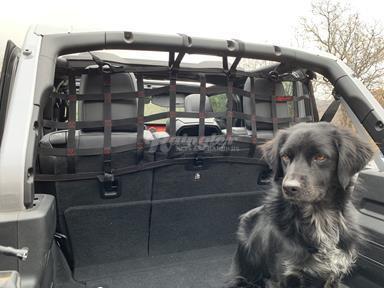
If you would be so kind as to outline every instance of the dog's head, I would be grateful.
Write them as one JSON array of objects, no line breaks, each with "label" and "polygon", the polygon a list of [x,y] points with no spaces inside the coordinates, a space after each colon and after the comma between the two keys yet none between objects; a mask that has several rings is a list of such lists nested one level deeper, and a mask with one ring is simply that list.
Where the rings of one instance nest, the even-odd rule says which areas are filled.
[{"label": "dog's head", "polygon": [[283,196],[287,199],[297,202],[316,202],[322,200],[333,187],[342,187],[344,191],[350,184],[353,176],[363,168],[369,161],[373,154],[371,146],[352,134],[350,131],[338,128],[331,124],[322,122],[320,123],[305,123],[299,124],[285,130],[279,131],[275,137],[261,147],[264,158],[272,168],[274,175],[274,179],[277,183],[281,184]]}]

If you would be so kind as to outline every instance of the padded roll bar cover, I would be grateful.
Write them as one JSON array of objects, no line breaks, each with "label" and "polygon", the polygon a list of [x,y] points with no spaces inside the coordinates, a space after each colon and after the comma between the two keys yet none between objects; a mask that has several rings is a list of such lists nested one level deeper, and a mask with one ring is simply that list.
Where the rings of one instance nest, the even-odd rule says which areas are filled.
[{"label": "padded roll bar cover", "polygon": [[[185,112],[199,112],[200,102],[200,94],[191,94],[187,96],[186,95],[184,104],[185,110]],[[205,108],[205,112],[212,112],[213,110],[209,99],[206,95]]]},{"label": "padded roll bar cover", "polygon": [[[283,86],[281,82],[276,83],[269,80],[261,78],[257,78],[255,81],[255,88],[256,94],[260,97],[270,101],[273,96],[285,96],[285,91]],[[256,115],[263,117],[272,118],[271,108],[272,102],[259,102],[256,106]],[[276,108],[277,112],[277,116],[282,118],[289,117],[288,109],[288,105],[285,103],[277,103]],[[247,114],[251,114],[251,110],[250,105],[251,105],[251,101],[249,97],[243,97],[243,112]],[[272,129],[272,124],[268,123],[257,123],[257,129]],[[249,77],[244,84],[244,90],[251,92],[251,82]],[[249,130],[251,126],[250,121],[246,120],[246,125]],[[274,87],[275,89],[275,95],[273,95]]]},{"label": "padded roll bar cover", "polygon": [[[112,95],[112,120],[137,117],[137,99],[133,98],[125,100],[114,100]],[[133,73],[119,73],[111,75],[111,93],[117,93],[137,91],[136,79]],[[91,121],[104,120],[103,115],[103,102],[95,101],[83,101],[80,103],[79,116],[80,120],[85,121]],[[94,93],[103,93],[103,80],[101,74],[87,74],[81,76],[80,91],[81,94]],[[136,125],[130,125],[128,126],[112,128],[114,132],[136,132]],[[103,128],[99,129],[84,129],[84,131],[102,131]]]}]

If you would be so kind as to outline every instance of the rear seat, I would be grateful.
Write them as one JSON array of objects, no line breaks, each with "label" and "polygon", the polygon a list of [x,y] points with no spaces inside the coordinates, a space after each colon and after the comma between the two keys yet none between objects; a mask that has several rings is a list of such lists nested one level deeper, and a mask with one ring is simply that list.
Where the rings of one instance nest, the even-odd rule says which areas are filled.
[{"label": "rear seat", "polygon": [[[259,79],[255,79],[255,89],[258,96],[263,98],[267,100],[271,100],[273,95],[273,90],[275,89],[275,96],[282,96],[286,95],[284,88],[282,84],[273,82],[267,79],[257,78]],[[273,133],[273,127],[272,123],[257,122],[257,134],[258,138],[265,139],[272,139],[274,134]],[[272,119],[271,103],[265,102],[258,102],[256,106],[256,115]],[[250,120],[245,120],[245,127],[232,127],[232,134],[239,136],[252,136],[251,125]],[[287,103],[277,103],[277,110],[276,108],[277,117],[289,117],[288,111],[288,107]],[[243,97],[243,112],[246,114],[251,114],[250,99],[249,97]],[[249,77],[244,84],[244,90],[250,92],[251,88]],[[226,136],[226,129],[222,129],[222,133]],[[279,128],[284,128],[280,123]],[[240,146],[246,146],[246,145],[239,143]]]},{"label": "rear seat", "polygon": [[[122,196],[114,199],[102,199],[100,192],[101,184],[95,179],[52,183],[57,203],[59,222],[58,228],[59,232],[68,235],[68,247],[72,247],[72,252],[68,254],[73,257],[74,267],[78,267],[101,263],[112,262],[134,257],[147,256],[148,223],[149,219],[152,182],[152,171],[145,171],[118,177]],[[88,148],[103,147],[103,129],[89,129],[76,132],[76,148]],[[130,118],[137,116],[137,100],[112,101],[112,119]],[[79,103],[79,120],[103,120],[103,102],[90,101]],[[112,74],[111,79],[111,92],[128,92],[136,90],[135,78],[133,74]],[[67,173],[67,162],[65,157],[40,157],[41,173]],[[115,146],[136,143],[136,126],[112,129],[112,147]],[[76,161],[76,172],[103,171],[103,155],[78,157]],[[101,75],[90,74],[81,76],[80,93],[102,93],[102,80]],[[66,147],[67,131],[58,131],[46,135],[42,138],[40,146]],[[136,150],[112,154],[112,167],[117,168],[135,164],[136,157]],[[152,140],[152,134],[146,130],[144,136],[145,140]],[[154,156],[146,152],[144,161],[152,161]]]},{"label": "rear seat", "polygon": [[[186,95],[184,103],[185,111],[186,112],[199,112],[200,104],[200,94],[191,94],[187,96]],[[210,101],[209,97],[206,96],[205,105],[205,112],[212,112],[213,110]]]},{"label": "rear seat", "polygon": [[[176,118],[176,136],[198,136],[199,118]],[[186,96],[184,102],[184,112],[199,112],[200,108],[200,94],[191,94]],[[208,136],[221,134],[220,128],[214,118],[205,118],[205,136]],[[206,96],[205,105],[205,112],[213,112],[213,110],[208,96]],[[167,120],[166,125],[166,130],[169,134],[169,120]]]},{"label": "rear seat", "polygon": [[[283,84],[280,82],[276,83],[267,79],[258,78],[260,79],[255,79],[255,87],[256,93],[267,100],[271,100],[274,96],[286,96]],[[266,117],[272,119],[272,107],[270,102],[258,102],[256,106],[256,116]],[[277,118],[281,118],[290,117],[289,112],[287,101],[283,103],[276,103],[276,114]],[[243,111],[247,114],[251,114],[251,101],[249,97],[243,97]],[[257,130],[266,130],[272,131],[273,127],[272,123],[267,123],[257,122]],[[249,77],[244,86],[244,91],[251,91],[251,83]],[[245,121],[247,129],[251,130],[251,125],[250,121]],[[280,123],[279,128],[284,128]]]},{"label": "rear seat", "polygon": [[[286,94],[284,88],[282,84],[273,82],[267,79],[257,78],[259,79],[255,79],[255,89],[258,96],[266,99],[267,100],[271,100],[273,96],[283,96]],[[257,122],[257,133],[259,138],[265,139],[269,139],[273,138],[273,127],[272,123]],[[267,102],[258,102],[256,106],[256,115],[272,119],[271,104]],[[245,120],[245,127],[232,127],[232,132],[234,135],[245,136],[252,136],[251,125],[250,120]],[[288,107],[287,103],[277,103],[277,117],[289,117],[288,111]],[[247,114],[251,114],[251,101],[249,97],[243,97],[243,112]],[[244,84],[244,90],[250,92],[251,86],[249,77]],[[223,134],[226,134],[226,129],[222,129]],[[273,95],[273,91],[275,88],[275,95]],[[280,123],[279,128],[283,128]]]}]

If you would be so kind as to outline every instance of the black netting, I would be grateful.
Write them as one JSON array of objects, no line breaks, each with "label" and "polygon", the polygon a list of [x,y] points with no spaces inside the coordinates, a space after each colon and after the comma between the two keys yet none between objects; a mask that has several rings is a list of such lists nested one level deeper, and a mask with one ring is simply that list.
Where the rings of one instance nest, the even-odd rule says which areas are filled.
[{"label": "black netting", "polygon": [[[223,57],[223,69],[195,69],[183,70],[179,66],[184,54],[180,53],[174,61],[174,55],[170,54],[170,67],[119,67],[119,69],[93,69],[87,70],[83,69],[71,70],[68,74],[68,93],[53,92],[51,97],[68,102],[68,119],[64,122],[46,119],[43,120],[43,127],[53,130],[68,130],[66,147],[39,147],[39,155],[67,157],[69,175],[75,173],[75,163],[77,157],[97,155],[104,155],[104,173],[117,173],[111,169],[111,154],[137,150],[137,164],[144,170],[145,164],[149,167],[161,165],[161,162],[148,164],[142,163],[146,149],[152,144],[144,139],[145,123],[156,120],[169,119],[169,136],[167,140],[170,146],[168,158],[174,158],[175,146],[179,137],[176,133],[176,121],[178,117],[199,119],[198,136],[187,136],[188,139],[199,144],[210,143],[214,137],[205,136],[206,118],[224,119],[226,128],[225,139],[229,145],[235,141],[249,144],[248,158],[254,157],[258,140],[258,123],[269,123],[272,127],[275,134],[280,127],[286,127],[292,123],[314,121],[313,110],[310,116],[299,117],[297,102],[303,100],[308,101],[313,108],[311,96],[304,95],[298,97],[282,95],[277,95],[275,90],[271,99],[256,89],[255,80],[262,77],[261,74],[236,71],[236,67],[240,59],[235,58],[235,63],[228,69],[227,57]],[[96,128],[104,130],[104,145],[100,148],[76,148],[76,142],[75,137],[78,130]],[[82,94],[76,92],[76,75],[99,73],[103,76],[103,93],[90,93]],[[76,120],[77,106],[77,101],[103,101],[103,120],[92,121]],[[137,80],[137,91],[121,92],[111,92],[111,75],[118,73],[128,73],[135,73]],[[137,116],[123,119],[113,119],[111,112],[111,104],[114,100],[137,99]],[[115,127],[136,126],[137,135],[136,144],[118,145],[112,145],[111,138]],[[146,97],[169,94],[169,111],[145,116],[144,109]],[[182,112],[176,110],[176,98],[178,93],[187,94],[200,94],[199,112]],[[205,111],[206,96],[225,94],[227,99],[227,110],[222,112]],[[165,70],[168,74],[169,85],[150,89],[144,88],[144,79],[152,73],[164,72]],[[244,113],[233,106],[235,96],[250,98],[250,113]],[[233,131],[235,120],[248,121],[251,132],[247,135],[238,135]],[[288,117],[278,117],[277,104],[286,102],[292,103],[293,114]],[[226,85],[208,85],[207,78],[210,73],[220,73],[226,78]],[[260,103],[271,103],[271,117],[257,115],[256,107]],[[178,77],[183,74],[183,80],[187,72],[200,86],[193,86],[178,83]],[[249,76],[250,82],[250,91],[246,91],[236,84],[239,77]],[[37,180],[50,181],[48,175],[37,175]],[[132,167],[125,170],[134,171],[138,168]],[[226,157],[230,158],[227,152]]]}]

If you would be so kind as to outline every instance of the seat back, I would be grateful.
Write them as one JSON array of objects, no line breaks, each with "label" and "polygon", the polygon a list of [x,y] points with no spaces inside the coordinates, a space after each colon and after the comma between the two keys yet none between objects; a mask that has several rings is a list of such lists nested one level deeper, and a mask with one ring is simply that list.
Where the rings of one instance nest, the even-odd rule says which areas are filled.
[{"label": "seat back", "polygon": [[[122,100],[112,100],[111,107],[111,112],[112,120],[114,120],[137,116],[137,98],[129,98]],[[111,75],[111,93],[120,93],[137,91],[136,79],[133,73],[119,73]],[[104,120],[103,115],[103,101],[82,101],[78,103],[80,107],[79,112],[79,120],[86,121],[91,121]],[[103,93],[103,76],[99,73],[94,75],[82,75],[80,89],[81,94]],[[136,125],[129,125],[125,126],[112,127],[112,131],[119,132],[136,132]],[[83,129],[83,131],[103,131],[103,128],[95,128],[89,129]]]},{"label": "seat back", "polygon": [[[200,94],[191,94],[185,97],[184,105],[185,111],[186,112],[199,112],[200,106]],[[210,102],[209,97],[206,96],[205,105],[205,112],[213,112],[212,107]]]},{"label": "seat back", "polygon": [[[259,79],[255,79],[255,89],[257,96],[271,102],[260,102],[256,103],[255,110],[257,116],[266,117],[272,119],[272,102],[271,104],[272,97],[281,96],[285,96],[286,94],[283,84],[280,82],[274,82],[267,79],[257,78]],[[276,118],[282,118],[289,117],[289,110],[287,102],[282,103],[276,103]],[[247,114],[251,114],[251,101],[249,97],[243,97],[243,112]],[[263,123],[259,121],[257,125],[258,130],[272,130],[273,128],[272,123]],[[244,91],[251,91],[251,85],[250,78],[248,78],[244,86]],[[251,129],[251,124],[249,120],[245,121],[247,129]]]}]

